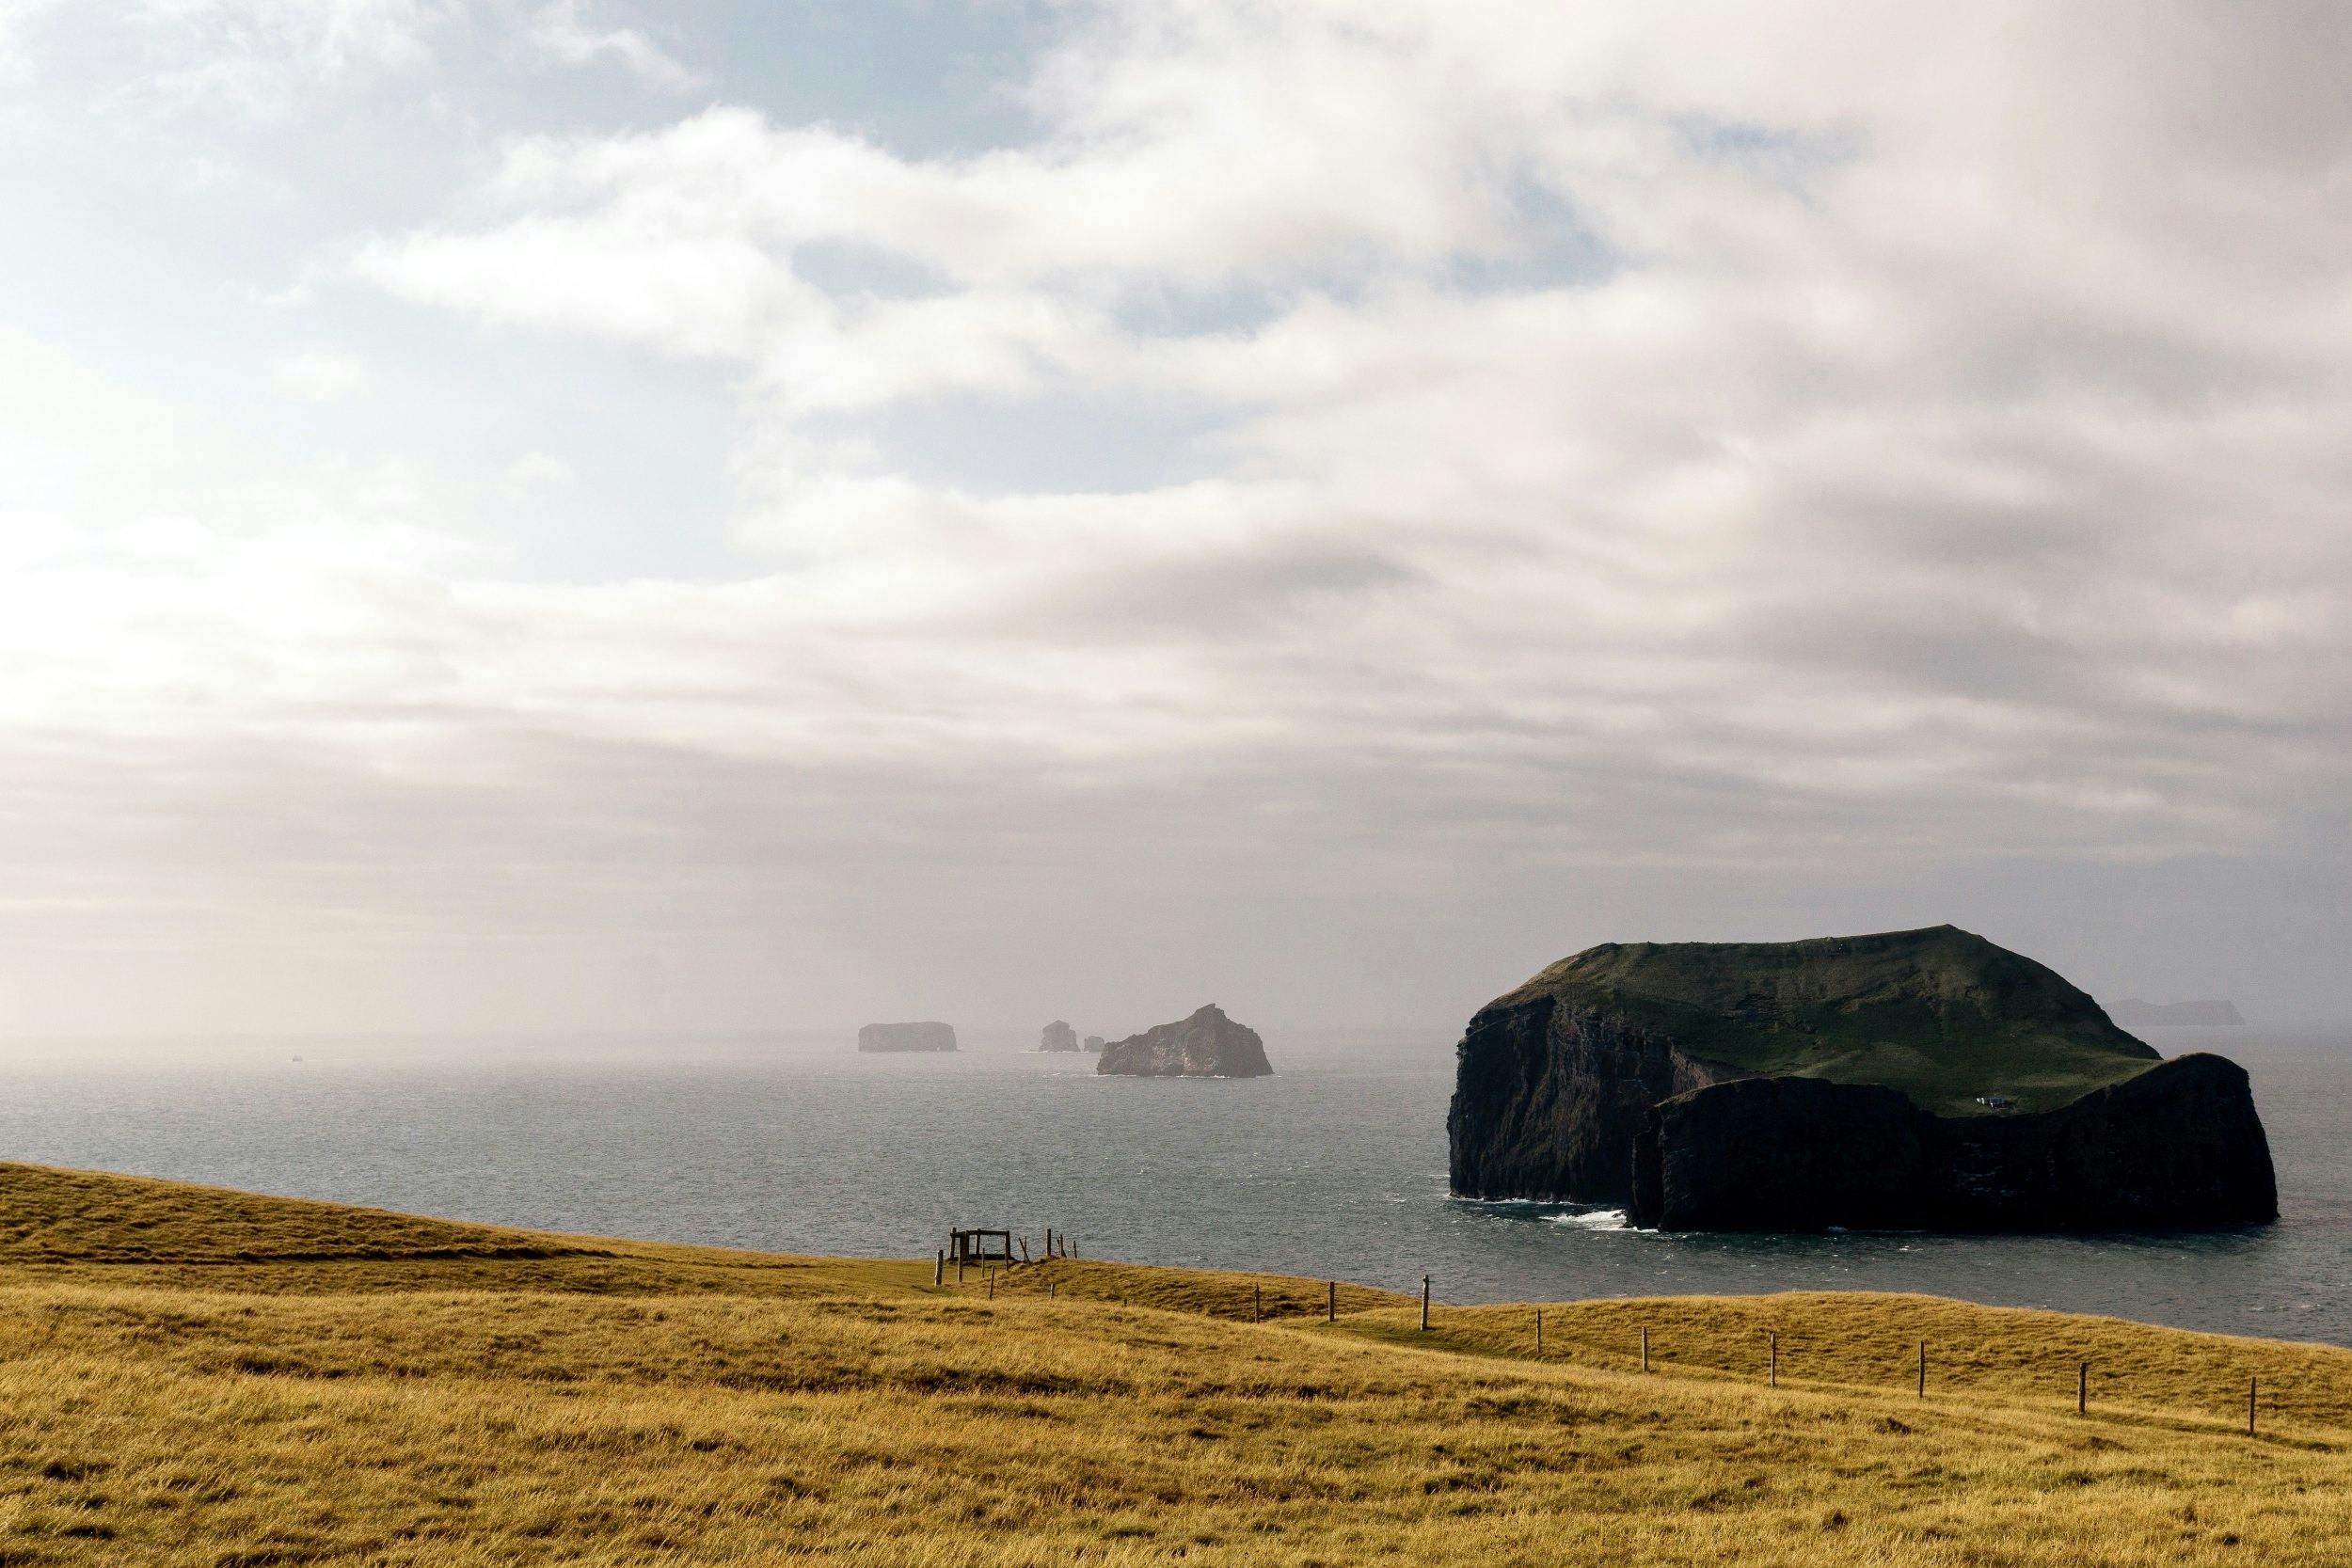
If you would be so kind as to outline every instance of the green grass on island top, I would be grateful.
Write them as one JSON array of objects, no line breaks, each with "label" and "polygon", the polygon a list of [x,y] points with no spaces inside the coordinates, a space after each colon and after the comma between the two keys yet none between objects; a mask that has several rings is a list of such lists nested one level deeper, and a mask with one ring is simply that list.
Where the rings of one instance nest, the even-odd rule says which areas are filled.
[{"label": "green grass on island top", "polygon": [[1918,930],[1777,943],[1612,943],[1587,950],[1549,967],[1504,1000],[1546,992],[1623,1012],[1692,1054],[1749,1072],[1809,1076],[1897,1088],[1925,1108],[1946,1117],[1986,1114],[1978,1097],[2001,1094],[2022,1112],[2049,1109],[2147,1069],[2160,1053],[2113,1024],[2094,1001],[2047,967],[1965,931],[1945,926]]},{"label": "green grass on island top", "polygon": [[[1916,1297],[1853,1293],[1547,1303],[1538,1355],[1534,1305],[1436,1307],[1426,1333],[1414,1296],[1343,1284],[1331,1323],[1322,1280],[1061,1259],[933,1287],[931,1262],[787,1257],[516,1231],[135,1179],[0,1164],[0,1564],[516,1564],[520,1563],[1210,1564],[2343,1564],[2352,1499],[2352,1352]],[[2259,1435],[2246,1434],[2248,1379],[2261,1379]],[[2077,1366],[2090,1360],[2090,1415],[2074,1414]],[[1930,1345],[1929,1397],[1914,1387],[1919,1341]],[[1781,1386],[1765,1385],[1773,1334]]]}]

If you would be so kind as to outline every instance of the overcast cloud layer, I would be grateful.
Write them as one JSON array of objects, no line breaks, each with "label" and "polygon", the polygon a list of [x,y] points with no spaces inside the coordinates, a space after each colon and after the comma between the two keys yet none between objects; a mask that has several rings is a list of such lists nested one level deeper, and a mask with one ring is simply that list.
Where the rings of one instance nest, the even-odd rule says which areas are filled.
[{"label": "overcast cloud layer", "polygon": [[910,1015],[1126,1031],[1215,998],[1249,1020],[1442,1024],[1559,954],[1601,939],[1792,936],[1953,920],[2049,959],[2102,995],[2229,994],[2271,1022],[2352,1014],[2352,13],[2336,5],[1625,7],[1332,0],[628,7],[613,0],[0,0],[0,173],[23,218],[0,243],[0,1027],[18,1031],[803,1026]]}]

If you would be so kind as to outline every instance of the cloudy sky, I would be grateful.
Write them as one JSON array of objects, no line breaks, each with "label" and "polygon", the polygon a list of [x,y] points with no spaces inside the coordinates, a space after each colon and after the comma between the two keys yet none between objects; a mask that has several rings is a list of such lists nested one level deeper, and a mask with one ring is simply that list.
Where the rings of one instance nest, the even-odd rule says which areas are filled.
[{"label": "cloudy sky", "polygon": [[1953,921],[2048,959],[2104,997],[2228,994],[2264,1021],[2352,1017],[2352,11],[2338,5],[1560,5],[1557,0],[0,0],[0,1033],[829,1027],[900,1016],[1124,1032],[1216,998],[1247,1021],[1446,1026],[1547,960],[1600,939],[1785,937]]}]

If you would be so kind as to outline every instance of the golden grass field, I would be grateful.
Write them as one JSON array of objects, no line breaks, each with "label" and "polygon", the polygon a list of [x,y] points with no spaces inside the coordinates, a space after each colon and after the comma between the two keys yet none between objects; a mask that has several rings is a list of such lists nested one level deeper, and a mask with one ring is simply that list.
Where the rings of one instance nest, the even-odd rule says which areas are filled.
[{"label": "golden grass field", "polygon": [[[0,1564],[591,1563],[1134,1564],[2347,1564],[2352,1555],[2352,1352],[1896,1295],[1825,1294],[1547,1304],[1542,1359],[1534,1357],[1533,1307],[1437,1307],[1426,1334],[1408,1296],[1343,1286],[1337,1323],[1325,1323],[1322,1281],[1061,1260],[936,1289],[923,1262],[793,1258],[514,1231],[113,1176],[0,1164]],[[2262,1378],[2261,1435],[2244,1433],[2247,1377]],[[2075,1368],[2094,1362],[2091,1416],[2074,1415]],[[1779,1333],[1781,1387],[1764,1387],[1766,1332]],[[1914,1394],[1919,1339],[1931,1343],[1930,1398]],[[1655,1371],[1635,1364],[1647,1325]]]}]

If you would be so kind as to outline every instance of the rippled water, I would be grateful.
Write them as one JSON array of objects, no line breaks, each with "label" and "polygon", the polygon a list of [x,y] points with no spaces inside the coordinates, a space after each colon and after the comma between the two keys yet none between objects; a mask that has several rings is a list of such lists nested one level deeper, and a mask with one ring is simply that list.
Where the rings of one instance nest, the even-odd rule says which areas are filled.
[{"label": "rippled water", "polygon": [[1661,1237],[1550,1207],[1458,1202],[1446,1195],[1444,1114],[1451,1088],[1451,1040],[1426,1037],[1269,1037],[1278,1077],[1238,1083],[1098,1079],[1090,1058],[970,1050],[949,1056],[857,1056],[845,1042],[597,1041],[448,1045],[337,1040],[189,1045],[171,1067],[87,1049],[0,1048],[0,1157],[132,1171],[532,1227],[802,1251],[927,1256],[951,1224],[1066,1229],[1090,1257],[1271,1269],[1408,1289],[1429,1273],[1440,1300],[1558,1299],[1583,1295],[1832,1288],[1920,1291],[1986,1302],[2110,1313],[2189,1327],[2352,1342],[2352,1037],[2226,1032],[2160,1034],[2162,1050],[2220,1049],[2249,1066],[2280,1172],[2283,1214],[2278,1225],[2223,1234],[1998,1238],[1904,1235]]}]

